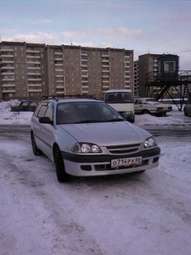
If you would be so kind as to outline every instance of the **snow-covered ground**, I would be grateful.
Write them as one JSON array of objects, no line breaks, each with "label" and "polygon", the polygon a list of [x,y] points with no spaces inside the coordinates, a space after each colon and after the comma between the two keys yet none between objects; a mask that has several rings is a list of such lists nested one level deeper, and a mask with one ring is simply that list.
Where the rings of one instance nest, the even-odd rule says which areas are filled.
[{"label": "snow-covered ground", "polygon": [[[179,112],[175,106],[173,111],[168,113],[166,117],[160,117],[152,116],[148,114],[138,115],[136,115],[135,120],[135,124],[139,126],[155,126],[156,128],[159,126],[168,127],[169,125],[178,126],[191,126],[191,118],[189,117],[185,117],[183,112]],[[13,101],[3,102],[0,103],[0,125],[30,125],[30,120],[32,116],[32,112],[21,112],[17,113],[13,112],[10,111],[10,106],[17,103],[17,102],[18,101],[14,100]]]},{"label": "snow-covered ground", "polygon": [[54,167],[45,157],[34,157],[27,139],[24,135],[20,138],[14,137],[0,137],[0,254],[13,255],[121,255],[170,255],[191,255],[191,244],[190,240],[191,232],[191,160],[190,156],[191,146],[191,137],[175,139],[166,137],[158,138],[163,154],[160,161],[160,166],[141,175],[136,174],[130,175],[83,179],[74,179],[70,184],[57,184]]},{"label": "snow-covered ground", "polygon": [[16,100],[12,100],[10,101],[0,102],[0,125],[28,125],[30,124],[30,120],[32,116],[32,112],[11,112],[10,110],[12,105],[14,105],[18,104],[18,101]]}]

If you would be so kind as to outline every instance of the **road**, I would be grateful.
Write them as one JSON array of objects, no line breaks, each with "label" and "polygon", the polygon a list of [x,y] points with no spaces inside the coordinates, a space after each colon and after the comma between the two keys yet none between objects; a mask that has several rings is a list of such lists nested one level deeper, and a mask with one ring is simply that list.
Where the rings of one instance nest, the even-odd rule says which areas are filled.
[{"label": "road", "polygon": [[[189,137],[191,136],[191,124],[189,123],[190,125],[184,126],[185,125],[169,125],[171,126],[165,125],[162,126],[150,125],[143,126],[141,127],[147,130],[152,134],[156,136],[163,136],[182,137]],[[3,135],[8,134],[6,135],[12,134],[14,135],[15,133],[19,135],[20,134],[22,133],[27,134],[30,132],[30,126],[28,125],[20,125],[16,124],[18,125],[0,125],[0,135]]]},{"label": "road", "polygon": [[100,178],[74,179],[68,184],[57,184],[54,167],[46,157],[36,157],[32,154],[27,133],[7,134],[0,134],[0,255],[124,255],[128,254],[139,255],[154,255],[191,255],[191,172],[190,165],[191,137],[179,137],[178,140],[172,137],[158,137],[158,141],[162,149],[162,154],[160,166],[141,175],[135,174]]}]

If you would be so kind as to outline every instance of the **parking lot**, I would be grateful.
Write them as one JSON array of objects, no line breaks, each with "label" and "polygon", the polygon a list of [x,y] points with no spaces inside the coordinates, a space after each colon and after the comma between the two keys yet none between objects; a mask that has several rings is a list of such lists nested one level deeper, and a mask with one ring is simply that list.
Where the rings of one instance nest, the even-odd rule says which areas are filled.
[{"label": "parking lot", "polygon": [[190,241],[191,231],[191,185],[190,166],[191,136],[177,139],[172,137],[157,137],[162,150],[162,155],[159,167],[148,171],[142,175],[136,174],[86,179],[75,178],[69,184],[58,184],[53,164],[44,157],[34,157],[31,150],[28,134],[7,135],[3,134],[0,139],[0,202],[1,206],[0,215],[0,240],[1,254],[12,255],[40,254],[45,255],[58,255],[95,254],[99,255],[150,254],[178,254],[190,255],[191,247]]}]

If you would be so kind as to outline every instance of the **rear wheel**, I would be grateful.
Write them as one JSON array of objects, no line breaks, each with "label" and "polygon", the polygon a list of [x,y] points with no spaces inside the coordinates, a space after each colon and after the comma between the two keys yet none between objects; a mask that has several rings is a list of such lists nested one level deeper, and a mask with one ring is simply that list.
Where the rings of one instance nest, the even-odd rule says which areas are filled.
[{"label": "rear wheel", "polygon": [[31,141],[33,153],[35,156],[39,156],[43,154],[42,153],[38,147],[37,146],[33,132],[31,132]]},{"label": "rear wheel", "polygon": [[188,114],[184,108],[184,115],[187,116],[188,116]]},{"label": "rear wheel", "polygon": [[58,146],[56,144],[53,149],[54,162],[56,170],[57,180],[62,183],[63,182],[67,182],[69,180],[69,176],[65,171],[64,161],[62,155]]}]

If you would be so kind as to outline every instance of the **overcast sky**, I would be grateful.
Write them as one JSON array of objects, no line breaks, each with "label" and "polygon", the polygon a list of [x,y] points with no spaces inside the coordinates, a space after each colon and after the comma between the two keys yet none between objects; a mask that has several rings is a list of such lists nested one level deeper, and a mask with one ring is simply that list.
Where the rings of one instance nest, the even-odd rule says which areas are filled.
[{"label": "overcast sky", "polygon": [[180,55],[180,69],[191,69],[191,0],[0,0],[0,34],[1,40],[8,40],[34,42],[40,42],[54,44],[73,44],[89,46],[126,48],[127,49],[133,49],[135,53],[135,59],[139,54],[149,53],[171,53]]}]

